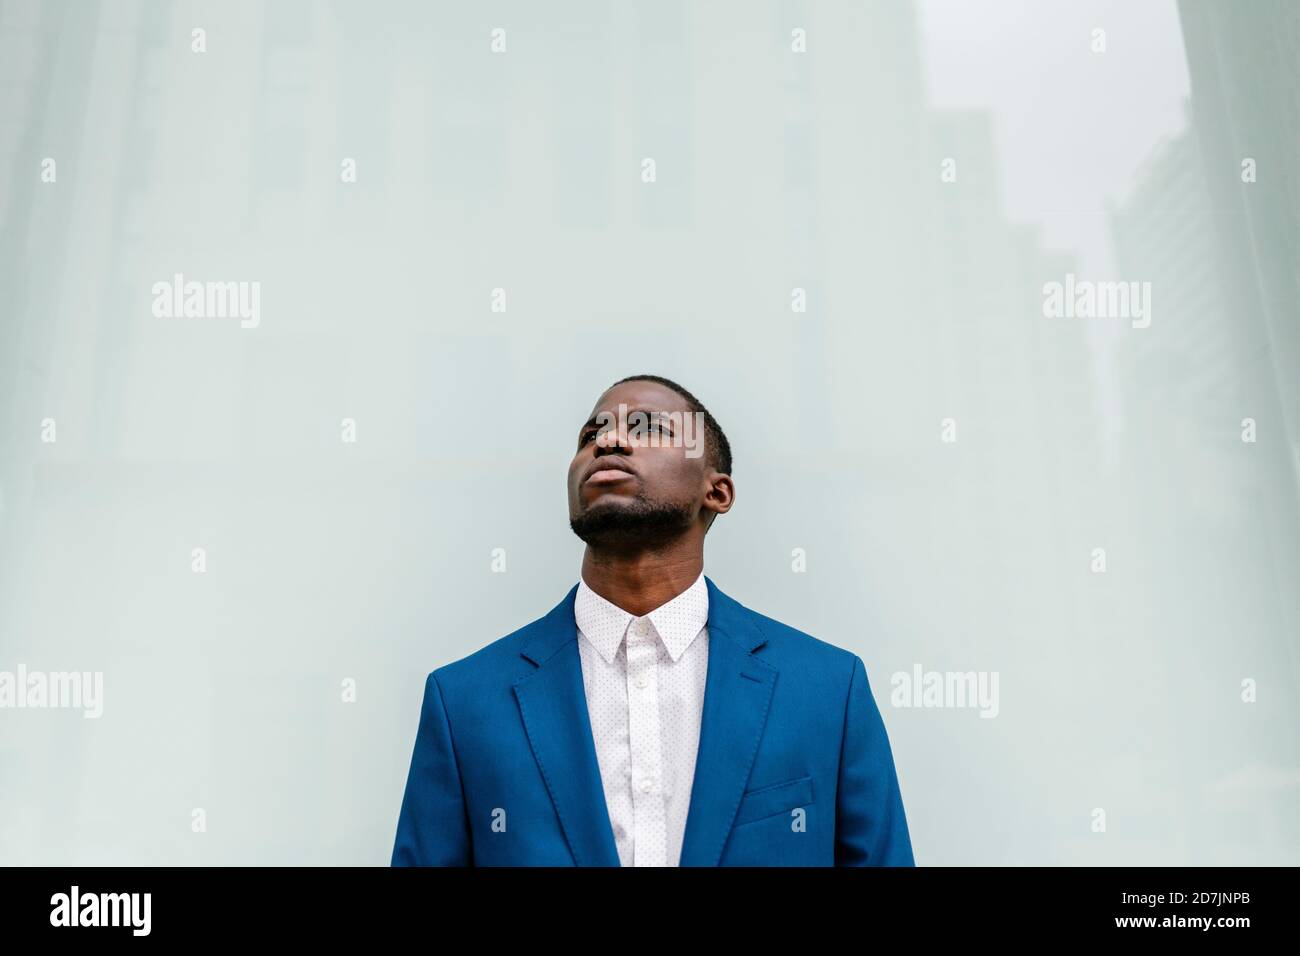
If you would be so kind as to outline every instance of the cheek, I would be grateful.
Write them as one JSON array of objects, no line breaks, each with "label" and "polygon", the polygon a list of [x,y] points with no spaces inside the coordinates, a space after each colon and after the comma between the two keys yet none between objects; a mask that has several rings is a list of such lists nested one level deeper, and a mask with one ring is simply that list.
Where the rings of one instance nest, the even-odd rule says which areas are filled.
[{"label": "cheek", "polygon": [[583,462],[575,459],[569,467],[566,477],[566,486],[571,496],[575,493],[583,467]]},{"label": "cheek", "polygon": [[702,497],[703,478],[691,462],[678,459],[671,459],[656,463],[653,469],[647,468],[644,473],[645,484],[653,497],[678,502],[687,502]]}]

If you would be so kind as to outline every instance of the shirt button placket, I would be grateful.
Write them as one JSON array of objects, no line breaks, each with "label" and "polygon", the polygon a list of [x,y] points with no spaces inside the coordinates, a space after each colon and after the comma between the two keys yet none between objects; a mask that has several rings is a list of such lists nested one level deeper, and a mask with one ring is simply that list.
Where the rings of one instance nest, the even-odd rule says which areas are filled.
[{"label": "shirt button placket", "polygon": [[661,748],[656,665],[658,654],[657,637],[650,622],[645,618],[633,620],[629,629],[627,646],[629,719],[633,790],[634,866],[666,866],[666,815],[662,783]]}]

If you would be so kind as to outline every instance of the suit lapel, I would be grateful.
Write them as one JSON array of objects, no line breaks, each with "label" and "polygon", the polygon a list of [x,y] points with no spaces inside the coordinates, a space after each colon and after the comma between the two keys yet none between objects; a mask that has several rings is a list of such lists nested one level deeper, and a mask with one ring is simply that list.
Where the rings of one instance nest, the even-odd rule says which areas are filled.
[{"label": "suit lapel", "polygon": [[[706,575],[709,598],[709,638],[708,663],[698,751],[679,866],[717,866],[748,779],[766,721],[778,669],[751,654],[766,641],[749,611],[721,592]],[[576,585],[554,609],[533,625],[535,632],[520,651],[537,668],[514,682],[514,690],[528,738],[576,863],[580,866],[620,866],[620,861],[608,813],[587,706],[573,609]]]},{"label": "suit lapel", "polygon": [[538,668],[515,681],[514,690],[530,743],[575,861],[578,866],[620,866],[620,861],[608,813],[586,701],[573,609],[576,584],[565,599],[535,625],[537,631],[520,652]]},{"label": "suit lapel", "polygon": [[679,866],[717,866],[748,779],[765,724],[778,670],[751,653],[766,641],[753,620],[752,613],[720,591],[706,575],[709,598],[709,638],[708,665],[699,746]]}]

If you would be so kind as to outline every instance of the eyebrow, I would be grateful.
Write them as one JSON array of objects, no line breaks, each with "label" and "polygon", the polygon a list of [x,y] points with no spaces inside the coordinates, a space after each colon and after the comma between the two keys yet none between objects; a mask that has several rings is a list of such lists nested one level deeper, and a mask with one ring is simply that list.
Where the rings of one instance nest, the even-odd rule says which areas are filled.
[{"label": "eyebrow", "polygon": [[[651,422],[661,421],[671,425],[672,421],[668,416],[675,414],[683,416],[690,415],[690,411],[668,412],[661,410],[654,410],[637,407],[628,409],[629,417],[637,412],[641,412],[649,416]],[[579,435],[588,428],[594,426],[601,412],[597,411],[579,428]]]}]

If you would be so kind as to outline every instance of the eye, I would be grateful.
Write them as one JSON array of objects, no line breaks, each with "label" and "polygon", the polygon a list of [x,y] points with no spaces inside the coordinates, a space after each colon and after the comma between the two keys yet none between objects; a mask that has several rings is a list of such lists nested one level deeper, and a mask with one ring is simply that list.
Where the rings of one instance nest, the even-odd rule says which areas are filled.
[{"label": "eye", "polygon": [[595,429],[585,429],[580,433],[579,444],[580,447],[586,444],[595,437]]}]

